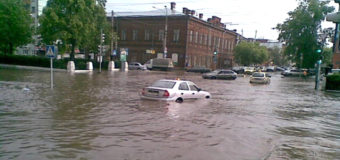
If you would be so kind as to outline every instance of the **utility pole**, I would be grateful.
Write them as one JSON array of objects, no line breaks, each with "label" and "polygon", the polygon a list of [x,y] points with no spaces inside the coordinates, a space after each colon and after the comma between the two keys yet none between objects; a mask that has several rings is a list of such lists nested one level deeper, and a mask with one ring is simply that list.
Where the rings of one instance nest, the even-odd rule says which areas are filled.
[{"label": "utility pole", "polygon": [[114,15],[114,11],[112,10],[111,14],[112,12],[111,16],[113,17],[111,17],[112,23],[112,32],[111,47],[111,55],[110,53],[111,57],[110,55],[111,60],[113,60],[113,50],[114,52],[113,47],[113,42],[115,38],[114,35],[114,17],[113,19]]},{"label": "utility pole", "polygon": [[166,58],[167,58],[167,49],[166,45],[167,41],[166,43],[167,39],[167,35],[168,21],[167,6],[163,6],[165,7],[166,14],[165,19],[165,29],[164,34],[163,47],[164,53],[163,57]]}]

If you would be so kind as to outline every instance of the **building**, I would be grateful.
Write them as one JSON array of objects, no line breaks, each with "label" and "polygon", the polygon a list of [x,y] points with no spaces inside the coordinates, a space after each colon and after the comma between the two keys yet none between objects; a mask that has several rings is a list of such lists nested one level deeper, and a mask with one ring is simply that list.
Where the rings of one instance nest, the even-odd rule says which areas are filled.
[{"label": "building", "polygon": [[[196,66],[211,68],[230,68],[233,64],[233,51],[237,42],[237,38],[239,35],[234,31],[226,29],[224,24],[221,22],[221,18],[214,16],[206,21],[202,19],[204,15],[200,13],[198,17],[195,16],[196,12],[183,7],[183,12],[178,12],[174,9],[176,4],[172,1],[170,9],[158,10],[147,12],[134,12],[116,13],[113,20],[115,24],[115,31],[119,34],[119,38],[118,44],[119,48],[128,48],[128,62],[138,61],[144,63],[150,59],[158,57],[163,57],[172,58],[177,68],[190,68]],[[107,15],[109,21],[112,21],[112,15]],[[164,50],[166,54],[164,56]]]},{"label": "building", "polygon": [[16,51],[16,54],[32,55],[36,54],[38,42],[39,42],[39,36],[34,34],[37,33],[38,28],[39,24],[39,17],[42,13],[42,9],[46,6],[47,0],[24,0],[24,2],[26,5],[26,9],[30,11],[30,15],[32,16],[33,22],[32,24],[33,30],[33,42],[24,46],[18,47]]}]

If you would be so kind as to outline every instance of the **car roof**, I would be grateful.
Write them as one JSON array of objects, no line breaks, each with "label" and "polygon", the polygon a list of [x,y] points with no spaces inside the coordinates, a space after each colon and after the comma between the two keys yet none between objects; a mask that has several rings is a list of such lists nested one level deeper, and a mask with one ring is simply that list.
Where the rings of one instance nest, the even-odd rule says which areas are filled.
[{"label": "car roof", "polygon": [[165,81],[178,82],[189,82],[193,83],[193,82],[185,80],[180,80],[166,79],[162,79],[158,81]]}]

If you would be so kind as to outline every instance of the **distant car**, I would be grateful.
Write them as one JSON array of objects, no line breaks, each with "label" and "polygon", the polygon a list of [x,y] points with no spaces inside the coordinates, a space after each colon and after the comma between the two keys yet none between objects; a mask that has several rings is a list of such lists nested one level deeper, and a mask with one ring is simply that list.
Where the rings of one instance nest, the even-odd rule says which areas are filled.
[{"label": "distant car", "polygon": [[255,72],[255,68],[253,67],[244,67],[244,73],[247,74],[251,74]]},{"label": "distant car", "polygon": [[204,73],[210,72],[212,71],[208,68],[199,66],[194,66],[196,67],[193,67],[189,69],[187,69],[187,72],[191,72]]},{"label": "distant car", "polygon": [[294,77],[301,76],[307,76],[307,72],[308,71],[304,70],[295,69],[289,70],[290,69],[283,71],[281,74],[286,77],[290,76],[292,77],[296,76]]},{"label": "distant car", "polygon": [[265,84],[269,84],[270,82],[270,77],[267,73],[261,72],[255,72],[255,74],[254,72],[250,78],[250,83],[254,83]]},{"label": "distant car", "polygon": [[266,68],[266,72],[274,72],[275,71],[275,67],[273,66],[269,66],[267,67]]},{"label": "distant car", "polygon": [[276,67],[276,70],[279,71],[284,71],[286,69],[282,67]]},{"label": "distant car", "polygon": [[207,73],[205,73],[201,76],[205,79],[230,79],[235,80],[237,77],[237,73],[233,72],[235,71],[229,70],[215,70],[215,71]]},{"label": "distant car", "polygon": [[131,70],[146,70],[146,66],[141,64],[142,63],[136,62],[131,62],[130,64],[129,62],[128,69]]},{"label": "distant car", "polygon": [[232,70],[238,74],[243,74],[244,72],[244,67],[240,66],[236,66],[238,67],[232,67]]},{"label": "distant car", "polygon": [[209,92],[203,91],[198,87],[197,86],[197,85],[190,81],[178,80],[174,80],[162,79],[164,80],[159,80],[150,86],[143,89],[141,93],[141,98],[144,99],[154,100],[175,101],[180,103],[185,100],[192,99],[196,99],[203,98],[207,99],[211,98],[211,94]]}]

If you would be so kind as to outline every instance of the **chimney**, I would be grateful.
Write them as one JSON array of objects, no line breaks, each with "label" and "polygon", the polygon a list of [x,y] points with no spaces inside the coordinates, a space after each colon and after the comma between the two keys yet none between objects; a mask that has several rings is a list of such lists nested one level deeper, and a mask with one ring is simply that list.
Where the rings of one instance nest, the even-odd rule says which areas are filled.
[{"label": "chimney", "polygon": [[199,19],[203,19],[203,13],[199,13]]},{"label": "chimney", "polygon": [[175,10],[176,4],[175,2],[171,2],[170,5],[171,3],[171,9],[172,11]]},{"label": "chimney", "polygon": [[186,15],[190,15],[191,14],[191,10],[187,9],[186,11]]},{"label": "chimney", "polygon": [[191,10],[191,13],[190,13],[193,17],[195,14],[195,10]]},{"label": "chimney", "polygon": [[183,12],[182,10],[183,14],[187,14],[186,13],[188,9],[185,7],[183,7]]}]

